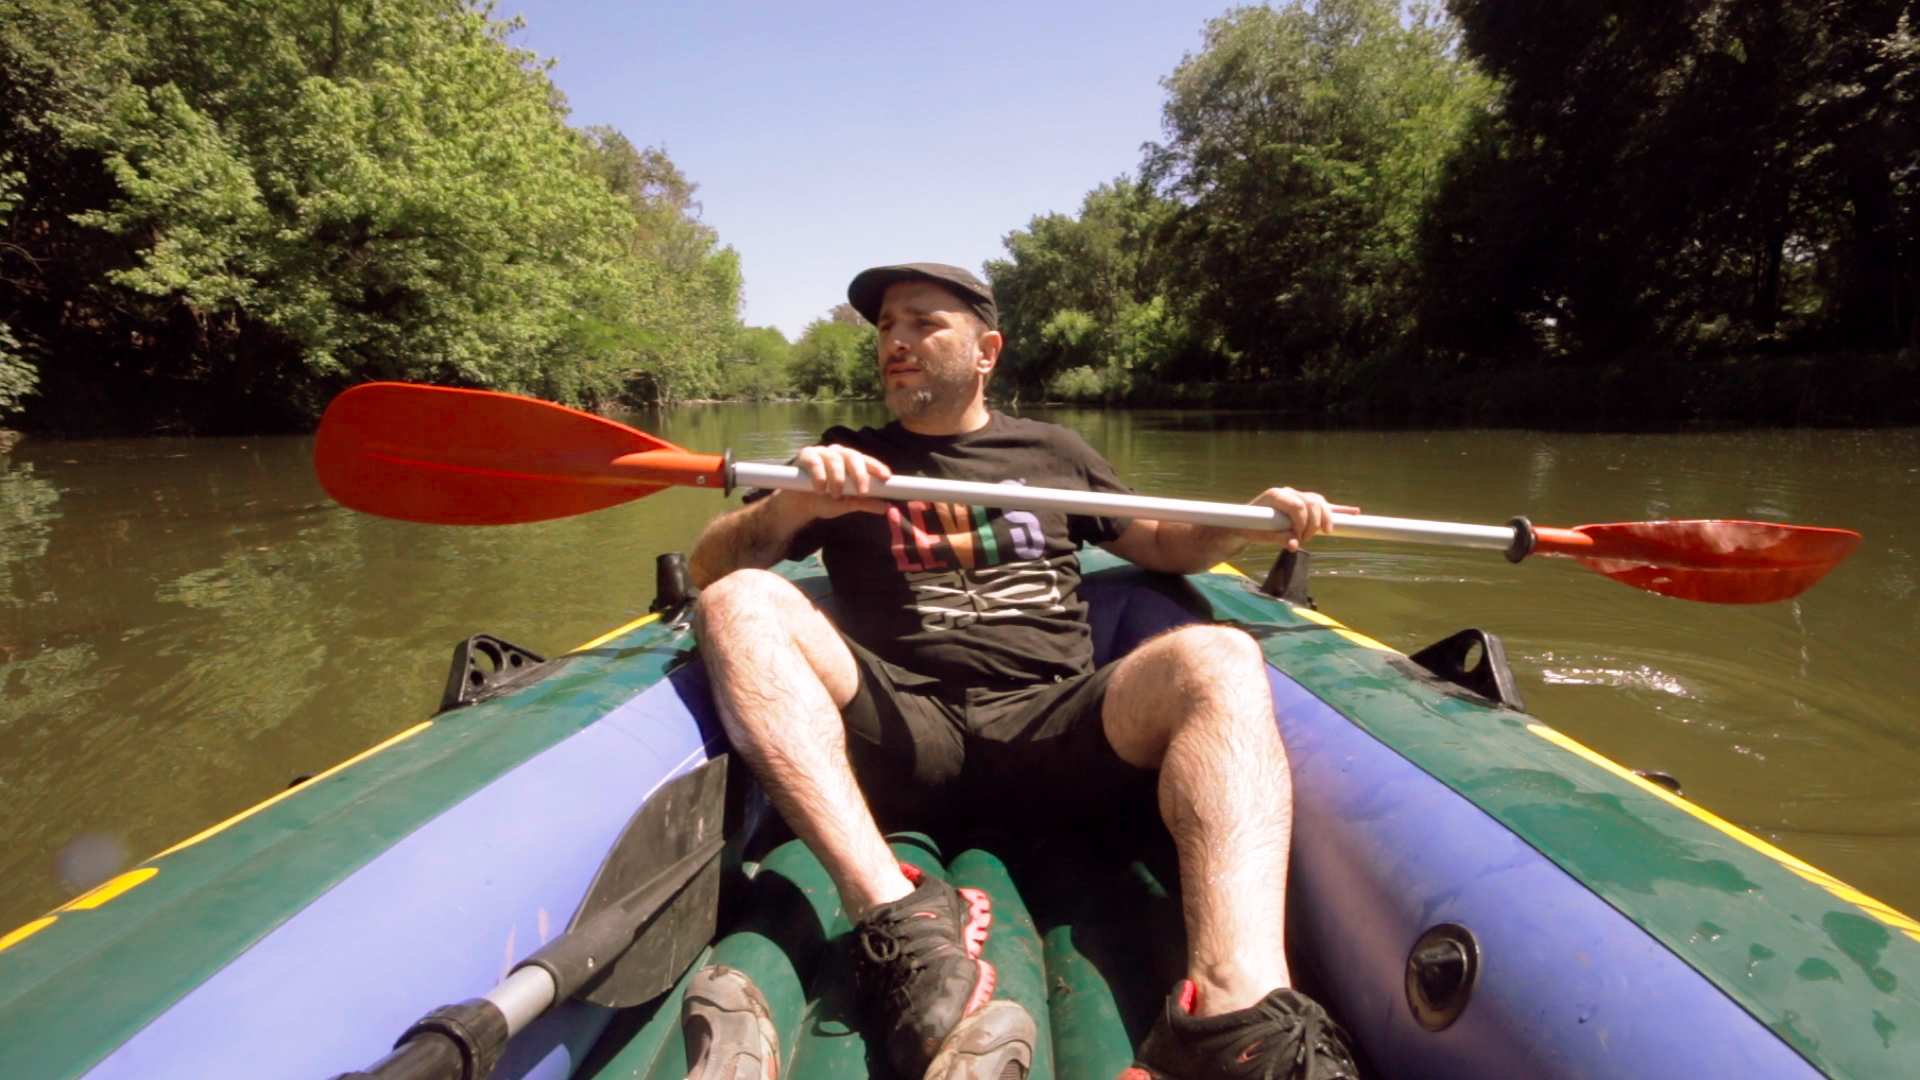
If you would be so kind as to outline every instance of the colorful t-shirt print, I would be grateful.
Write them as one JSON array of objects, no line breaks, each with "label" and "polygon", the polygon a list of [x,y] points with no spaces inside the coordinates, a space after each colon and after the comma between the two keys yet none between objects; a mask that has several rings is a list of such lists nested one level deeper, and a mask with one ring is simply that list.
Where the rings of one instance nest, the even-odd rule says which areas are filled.
[{"label": "colorful t-shirt print", "polygon": [[[820,549],[837,598],[837,617],[841,630],[892,664],[962,687],[1012,688],[1084,673],[1092,669],[1092,650],[1085,603],[1078,597],[1080,543],[1109,543],[1131,523],[1125,519],[911,501],[889,504],[885,515],[857,513],[815,522],[796,537],[787,555],[797,559]],[[821,442],[849,446],[889,464],[897,474],[1128,493],[1108,463],[1070,429],[995,413],[985,428],[957,436],[918,436],[893,423],[882,429],[830,429]]]}]

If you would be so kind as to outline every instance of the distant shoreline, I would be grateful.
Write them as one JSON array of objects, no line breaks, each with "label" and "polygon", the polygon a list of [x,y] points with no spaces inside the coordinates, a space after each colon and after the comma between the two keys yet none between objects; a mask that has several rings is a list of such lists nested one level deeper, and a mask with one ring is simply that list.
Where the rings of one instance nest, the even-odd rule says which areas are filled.
[{"label": "distant shoreline", "polygon": [[[1518,371],[1457,374],[1409,362],[1373,364],[1370,379],[1316,380],[1308,378],[1241,383],[1171,383],[1134,385],[1102,398],[1028,397],[1029,387],[990,403],[1001,409],[1078,408],[1220,411],[1271,416],[1276,426],[1316,429],[1402,430],[1479,428],[1614,433],[1673,433],[1749,429],[1870,429],[1920,425],[1920,366],[1910,357],[1865,352],[1680,360],[1650,368],[1619,363],[1566,365]],[[0,455],[24,440],[302,434],[302,430],[64,432],[0,428]],[[666,405],[875,403],[873,398],[792,398],[688,398]],[[662,406],[606,404],[601,414],[648,411]]]}]

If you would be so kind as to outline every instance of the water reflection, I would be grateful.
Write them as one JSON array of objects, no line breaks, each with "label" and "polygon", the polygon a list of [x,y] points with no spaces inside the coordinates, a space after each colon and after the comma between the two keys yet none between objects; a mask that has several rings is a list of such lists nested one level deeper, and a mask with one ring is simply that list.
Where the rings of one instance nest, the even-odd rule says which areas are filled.
[{"label": "water reflection", "polygon": [[[58,516],[59,491],[51,482],[37,478],[32,462],[16,464],[0,453],[0,566],[5,566],[9,587],[0,597],[0,603],[18,607],[35,602],[50,602],[56,598],[50,592],[35,588],[36,561],[46,554],[50,540],[52,523]],[[0,649],[4,649],[9,661],[16,646],[10,641],[0,641]]]},{"label": "water reflection", "polygon": [[[675,490],[588,517],[509,528],[445,529],[365,518],[336,508],[313,482],[305,438],[24,443],[0,469],[0,816],[10,830],[0,860],[0,931],[58,904],[78,888],[102,836],[137,860],[361,750],[432,711],[454,642],[484,630],[540,651],[559,652],[646,611],[656,552],[685,547],[723,500],[711,491]],[[1273,483],[1317,489],[1377,513],[1491,523],[1525,512],[1540,524],[1567,525],[1662,516],[1741,517],[1858,528],[1868,539],[1853,559],[1796,602],[1747,608],[1691,604],[1638,593],[1565,561],[1533,560],[1516,568],[1490,553],[1339,541],[1316,544],[1314,591],[1322,606],[1367,633],[1408,651],[1471,625],[1501,634],[1534,713],[1631,767],[1660,767],[1681,777],[1690,796],[1897,906],[1920,911],[1920,696],[1906,672],[1920,638],[1911,537],[1920,531],[1920,438],[1915,432],[1790,432],[1657,436],[1279,431],[1259,414],[1067,410],[1036,414],[1074,425],[1143,492],[1238,502]],[[831,424],[878,421],[877,405],[697,406],[629,419],[687,448],[781,461]],[[1249,574],[1264,575],[1271,548],[1239,560]]]}]

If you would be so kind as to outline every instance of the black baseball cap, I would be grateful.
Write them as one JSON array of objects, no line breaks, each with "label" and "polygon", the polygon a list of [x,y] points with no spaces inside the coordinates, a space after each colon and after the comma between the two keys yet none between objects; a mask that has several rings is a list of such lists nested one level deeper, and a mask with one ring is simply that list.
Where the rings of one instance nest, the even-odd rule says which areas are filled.
[{"label": "black baseball cap", "polygon": [[878,324],[881,304],[888,287],[901,281],[926,280],[945,286],[959,296],[990,330],[998,330],[997,309],[991,287],[962,267],[935,263],[913,263],[870,268],[855,276],[848,288],[848,298],[853,308],[871,323]]}]

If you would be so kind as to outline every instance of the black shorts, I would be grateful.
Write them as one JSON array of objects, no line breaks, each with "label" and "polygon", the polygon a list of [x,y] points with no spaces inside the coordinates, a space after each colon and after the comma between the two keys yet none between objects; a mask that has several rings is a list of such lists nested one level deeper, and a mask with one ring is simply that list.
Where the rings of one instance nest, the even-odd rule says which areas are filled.
[{"label": "black shorts", "polygon": [[1103,732],[1102,707],[1115,664],[1085,675],[1016,690],[957,690],[938,680],[889,663],[842,634],[861,674],[858,691],[842,712],[853,770],[882,829],[921,828],[976,821],[1023,825],[1042,815],[1049,821],[1085,820],[1107,816],[1152,791],[1157,771],[1127,764],[1112,748]]}]

